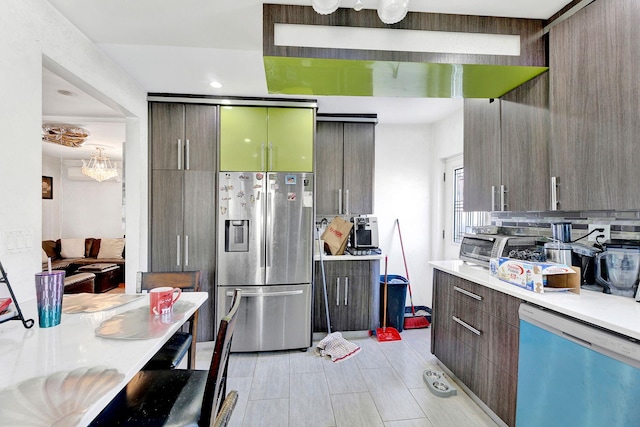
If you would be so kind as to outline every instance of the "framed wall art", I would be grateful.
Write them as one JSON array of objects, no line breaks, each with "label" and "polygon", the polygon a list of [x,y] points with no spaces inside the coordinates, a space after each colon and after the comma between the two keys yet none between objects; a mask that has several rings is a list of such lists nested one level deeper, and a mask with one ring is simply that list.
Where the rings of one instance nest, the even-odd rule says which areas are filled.
[{"label": "framed wall art", "polygon": [[53,199],[53,178],[51,177],[46,176],[42,176],[42,199]]}]

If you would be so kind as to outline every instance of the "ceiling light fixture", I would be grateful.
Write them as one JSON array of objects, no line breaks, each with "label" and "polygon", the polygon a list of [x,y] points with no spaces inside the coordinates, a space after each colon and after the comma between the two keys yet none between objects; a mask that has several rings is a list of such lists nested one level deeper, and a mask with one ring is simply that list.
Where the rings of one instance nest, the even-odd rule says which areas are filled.
[{"label": "ceiling light fixture", "polygon": [[[378,15],[381,21],[386,24],[394,24],[399,22],[404,19],[408,11],[409,0],[379,0],[377,9]],[[312,6],[315,11],[320,14],[325,15],[331,14],[337,10],[339,6],[340,0],[312,0]],[[361,0],[357,0],[354,6],[354,11],[361,11],[364,5]]]},{"label": "ceiling light fixture", "polygon": [[408,6],[409,0],[380,0],[377,11],[379,16],[380,20],[386,24],[394,24],[399,22],[404,19],[408,11]]},{"label": "ceiling light fixture", "polygon": [[118,176],[118,173],[115,162],[112,164],[108,156],[104,152],[104,148],[97,146],[96,151],[91,157],[88,163],[82,160],[83,165],[81,170],[83,174],[94,179],[99,182],[113,178]]},{"label": "ceiling light fixture", "polygon": [[319,14],[324,15],[330,14],[336,11],[339,6],[340,0],[312,0],[312,6],[315,11]]},{"label": "ceiling light fixture", "polygon": [[48,142],[70,147],[81,147],[89,136],[91,134],[86,130],[78,126],[67,124],[42,124],[42,140]]}]

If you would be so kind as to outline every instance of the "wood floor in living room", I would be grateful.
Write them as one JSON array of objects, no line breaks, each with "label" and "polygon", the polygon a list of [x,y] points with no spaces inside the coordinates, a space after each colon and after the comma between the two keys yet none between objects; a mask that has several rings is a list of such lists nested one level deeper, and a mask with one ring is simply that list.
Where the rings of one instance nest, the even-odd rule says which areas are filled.
[{"label": "wood floor in living room", "polygon": [[[368,426],[407,427],[496,426],[494,422],[458,387],[456,396],[438,397],[430,392],[422,378],[423,372],[428,369],[440,370],[436,359],[430,352],[430,328],[405,330],[401,333],[402,341],[378,342],[375,338],[367,337],[349,340],[363,349],[352,358],[338,364],[314,354],[314,347],[305,352],[299,350],[256,353],[233,353],[230,359],[227,389],[239,391],[239,399],[231,420],[230,426]],[[199,342],[197,346],[197,369],[207,369],[213,349],[213,342]]]}]

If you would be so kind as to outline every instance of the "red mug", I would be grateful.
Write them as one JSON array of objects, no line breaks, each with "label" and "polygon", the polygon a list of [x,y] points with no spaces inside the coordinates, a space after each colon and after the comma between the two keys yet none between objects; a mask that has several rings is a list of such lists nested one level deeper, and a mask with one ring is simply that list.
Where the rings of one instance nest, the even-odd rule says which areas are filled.
[{"label": "red mug", "polygon": [[[150,299],[150,314],[156,316],[168,314],[172,311],[173,305],[180,297],[182,291],[180,288],[162,287],[154,288],[149,291]],[[177,295],[173,296],[177,291]]]}]

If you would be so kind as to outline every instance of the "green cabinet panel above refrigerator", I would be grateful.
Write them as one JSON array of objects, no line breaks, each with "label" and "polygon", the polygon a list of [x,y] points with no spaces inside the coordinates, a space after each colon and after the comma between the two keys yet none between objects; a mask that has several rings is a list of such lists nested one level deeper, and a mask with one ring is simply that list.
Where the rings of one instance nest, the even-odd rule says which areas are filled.
[{"label": "green cabinet panel above refrigerator", "polygon": [[309,108],[262,107],[226,106],[220,110],[220,171],[276,171],[313,172],[314,110]]},{"label": "green cabinet panel above refrigerator", "polygon": [[426,63],[410,62],[337,59],[264,56],[263,59],[269,94],[292,94],[322,96],[364,96],[409,97],[463,98],[498,98],[522,84],[547,71],[549,67],[470,64]]}]

